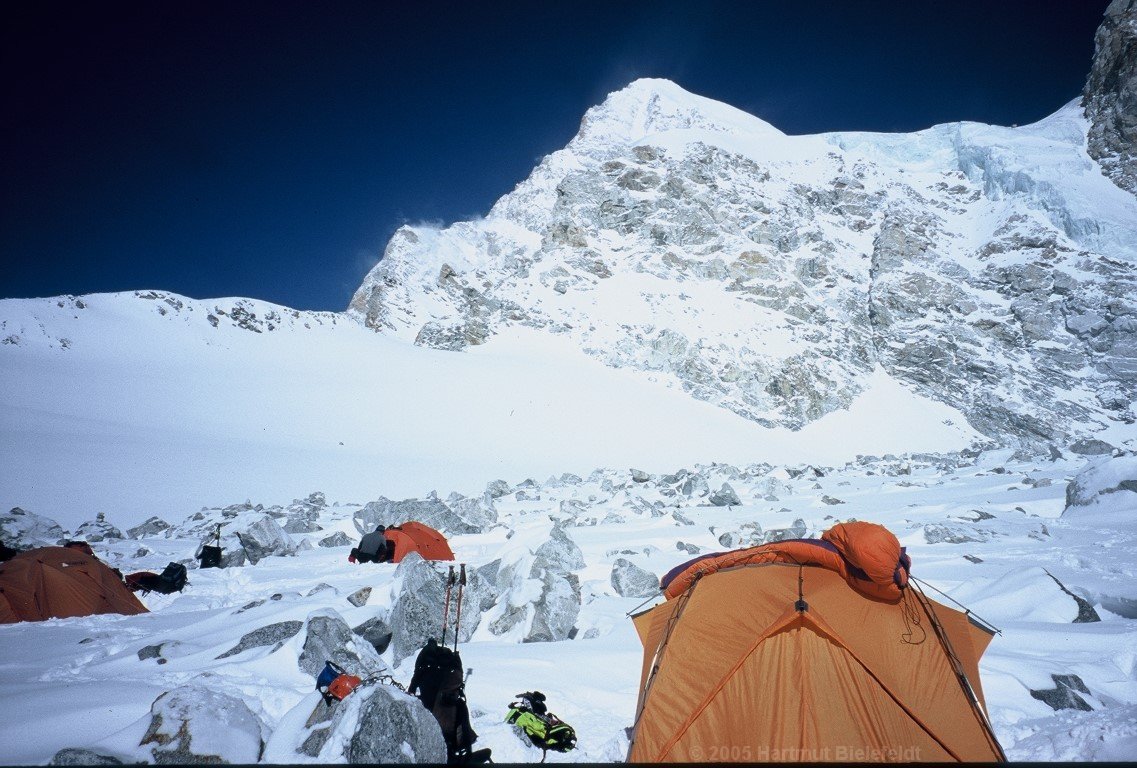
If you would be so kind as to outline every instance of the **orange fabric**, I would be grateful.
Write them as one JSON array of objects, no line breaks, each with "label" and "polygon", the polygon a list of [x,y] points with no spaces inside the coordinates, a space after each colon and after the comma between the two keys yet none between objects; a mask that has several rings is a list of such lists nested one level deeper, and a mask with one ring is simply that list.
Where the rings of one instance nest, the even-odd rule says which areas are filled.
[{"label": "orange fabric", "polygon": [[338,700],[342,700],[353,691],[361,684],[361,678],[357,676],[344,673],[338,676],[328,685],[328,693]]},{"label": "orange fabric", "polygon": [[874,583],[892,583],[893,575],[900,557],[900,544],[896,537],[882,525],[872,523],[855,521],[846,523],[838,523],[822,534],[821,539],[832,543],[850,563],[864,571]]},{"label": "orange fabric", "polygon": [[391,562],[398,563],[410,552],[418,552],[425,560],[455,560],[454,556],[444,536],[436,530],[414,521],[385,529],[385,537],[394,544],[394,556]]},{"label": "orange fabric", "polygon": [[696,578],[725,569],[745,565],[772,563],[782,563],[816,565],[846,575],[846,567],[840,555],[817,545],[796,541],[770,543],[732,551],[713,557],[696,560],[686,569],[672,580],[662,594],[669,600],[683,593]]},{"label": "orange fabric", "polygon": [[[683,593],[697,577],[736,566],[766,563],[786,563],[819,566],[837,572],[856,590],[873,598],[890,601],[900,601],[903,586],[907,586],[907,574],[898,566],[902,551],[899,542],[891,532],[877,524],[862,522],[838,523],[822,534],[821,540],[837,548],[838,553],[806,540],[775,542],[737,550],[695,560],[669,583],[664,591],[665,598],[671,599]],[[869,576],[867,580],[849,569],[849,564]]]},{"label": "orange fabric", "polygon": [[130,615],[147,612],[146,608],[126,586],[114,571],[95,557],[77,548],[47,547],[20,553],[10,560],[0,564],[0,624],[110,613]]},{"label": "orange fabric", "polygon": [[[966,615],[908,592],[895,604],[871,599],[851,590],[840,574],[825,568],[803,568],[775,563],[722,570],[703,576],[684,599],[670,600],[636,617],[637,630],[645,644],[640,703],[629,761],[638,762],[679,761],[993,761],[1001,756],[980,714],[972,707],[933,628],[929,609],[938,617],[978,694],[977,654]],[[807,611],[795,611],[800,576]]]}]

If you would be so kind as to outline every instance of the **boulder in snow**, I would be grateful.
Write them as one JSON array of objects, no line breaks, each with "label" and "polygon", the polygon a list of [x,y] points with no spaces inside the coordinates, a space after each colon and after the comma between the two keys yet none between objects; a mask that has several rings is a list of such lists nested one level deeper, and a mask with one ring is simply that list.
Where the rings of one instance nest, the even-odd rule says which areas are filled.
[{"label": "boulder in snow", "polygon": [[337,532],[320,540],[318,546],[324,548],[335,548],[354,545],[352,539],[345,533],[341,531]]},{"label": "boulder in snow", "polygon": [[190,684],[161,694],[151,705],[151,720],[139,746],[154,745],[150,751],[156,764],[188,764],[221,763],[251,764],[259,761],[262,756],[266,727],[244,701],[204,685]]},{"label": "boulder in snow", "polygon": [[65,532],[55,520],[16,507],[0,517],[0,541],[12,548],[22,550],[61,545],[67,538]]},{"label": "boulder in snow", "polygon": [[956,523],[949,524],[935,523],[930,523],[923,526],[924,540],[929,544],[937,544],[941,543],[954,544],[973,542],[984,542],[991,538],[990,532],[984,529]]},{"label": "boulder in snow", "polygon": [[361,534],[372,531],[379,525],[392,526],[411,521],[416,521],[440,531],[450,534],[479,532],[487,519],[496,520],[496,512],[491,513],[492,502],[486,505],[461,505],[463,513],[472,516],[476,523],[467,522],[460,514],[438,498],[437,493],[433,492],[425,499],[409,499],[394,501],[384,498],[370,502],[353,515],[353,524]]},{"label": "boulder in snow", "polygon": [[445,741],[437,721],[418,699],[388,685],[366,682],[341,701],[328,705],[315,693],[307,696],[282,719],[265,750],[265,761],[282,764],[317,761],[322,764],[408,764],[412,763],[445,764],[447,757]]},{"label": "boulder in snow", "polygon": [[1043,567],[1033,566],[1011,570],[993,582],[986,578],[966,582],[951,592],[951,597],[968,607],[976,615],[999,626],[1007,622],[1023,621],[1034,622],[1072,623],[1078,619],[1082,609],[1069,591],[1063,589]]},{"label": "boulder in snow", "polygon": [[549,540],[539,546],[535,553],[537,560],[534,568],[545,568],[558,572],[567,573],[577,569],[583,568],[585,564],[582,552],[568,534],[563,524],[557,523],[551,530]]},{"label": "boulder in snow", "polygon": [[357,627],[353,628],[353,632],[361,637],[375,648],[377,653],[383,653],[390,644],[393,634],[390,626],[382,617],[376,616],[369,619]]},{"label": "boulder in snow", "polygon": [[77,540],[84,540],[88,542],[98,542],[110,539],[120,539],[124,538],[122,531],[106,520],[105,513],[99,512],[94,521],[85,522],[78,527],[73,538]]},{"label": "boulder in snow", "polygon": [[[440,573],[431,562],[425,560],[417,553],[409,553],[399,564],[395,575],[401,584],[390,615],[390,624],[393,635],[392,646],[395,665],[416,653],[425,645],[427,638],[440,637],[445,603],[445,573]],[[452,589],[452,600],[457,598]]]},{"label": "boulder in snow", "polygon": [[361,637],[355,634],[340,615],[332,609],[323,609],[309,614],[306,624],[304,644],[298,659],[299,669],[314,678],[324,669],[326,661],[333,661],[349,673],[365,678],[384,672],[388,668],[372,645]]},{"label": "boulder in snow", "polygon": [[503,480],[496,480],[491,482],[487,485],[486,492],[491,498],[496,499],[508,495],[511,491],[510,485]]},{"label": "boulder in snow", "polygon": [[540,596],[534,605],[533,615],[529,629],[524,637],[524,642],[550,642],[568,639],[578,616],[581,605],[581,595],[579,581],[576,575],[547,570],[540,574],[541,590]]},{"label": "boulder in snow", "polygon": [[755,524],[755,531],[751,538],[756,544],[770,543],[794,539],[798,539],[806,537],[809,529],[803,519],[798,518],[793,521],[790,527],[786,528],[773,529],[763,532]]},{"label": "boulder in snow", "polygon": [[714,506],[736,506],[742,504],[736,492],[729,484],[724,482],[721,488],[710,495],[709,500],[710,504]]},{"label": "boulder in snow", "polygon": [[451,493],[447,500],[446,504],[459,519],[470,529],[474,531],[484,531],[496,524],[498,519],[498,514],[493,500],[493,496],[487,493],[479,497],[467,497],[457,493]]},{"label": "boulder in snow", "polygon": [[281,647],[285,641],[296,635],[302,628],[303,622],[293,620],[276,623],[259,628],[242,636],[236,646],[216,657],[219,660],[236,655],[252,648],[274,646],[272,653]]},{"label": "boulder in snow", "polygon": [[138,539],[156,536],[171,529],[171,525],[157,516],[152,516],[142,523],[136,526],[127,529],[126,534],[128,539]]},{"label": "boulder in snow", "polygon": [[1050,674],[1056,686],[1052,689],[1030,690],[1031,696],[1045,703],[1056,711],[1064,709],[1071,709],[1085,711],[1093,711],[1093,707],[1079,694],[1091,695],[1089,690],[1079,676]]},{"label": "boulder in snow", "polygon": [[307,533],[321,530],[318,520],[322,511],[326,506],[326,502],[324,494],[318,491],[311,494],[306,498],[294,500],[284,511],[285,522],[282,528],[289,533]]},{"label": "boulder in snow", "polygon": [[[396,572],[397,591],[389,618],[393,639],[391,643],[395,663],[418,653],[429,638],[440,638],[442,634],[448,565],[423,560],[418,553],[411,553],[401,561]],[[462,613],[458,616],[459,587],[456,583],[452,588],[447,623],[448,639],[452,641],[457,620],[459,642],[468,641],[479,625],[484,612],[492,606],[500,593],[493,582],[500,564],[496,561],[479,569],[467,569],[467,584],[462,590]]]},{"label": "boulder in snow", "polygon": [[1088,463],[1066,487],[1066,507],[1062,514],[1064,519],[1073,519],[1101,526],[1137,526],[1137,453],[1115,457],[1103,456]]},{"label": "boulder in snow", "polygon": [[83,748],[65,748],[57,752],[47,764],[53,766],[81,766],[104,765],[124,765],[123,760],[114,756]]},{"label": "boulder in snow", "polygon": [[614,589],[621,597],[646,598],[659,594],[660,590],[659,580],[656,575],[638,566],[626,558],[619,558],[614,562],[610,577],[611,583]]},{"label": "boulder in snow", "polygon": [[266,515],[237,534],[243,549],[245,553],[254,564],[265,557],[272,555],[280,556],[293,555],[297,550],[296,542],[292,538],[271,516]]},{"label": "boulder in snow", "polygon": [[372,592],[373,587],[367,586],[361,588],[347,597],[347,601],[352,605],[356,607],[361,607],[366,604]]}]

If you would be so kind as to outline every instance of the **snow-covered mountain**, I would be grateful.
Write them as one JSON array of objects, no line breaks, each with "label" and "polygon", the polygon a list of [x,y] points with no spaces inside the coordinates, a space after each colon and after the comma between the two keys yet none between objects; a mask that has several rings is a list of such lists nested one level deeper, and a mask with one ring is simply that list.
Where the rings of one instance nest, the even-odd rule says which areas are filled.
[{"label": "snow-covered mountain", "polygon": [[796,429],[849,405],[878,369],[965,413],[970,424],[995,441],[1039,448],[1100,434],[1107,442],[1132,438],[1137,382],[1137,197],[1111,182],[1087,152],[1088,122],[1078,101],[1032,126],[1006,128],[958,122],[907,135],[845,133],[789,137],[758,118],[688,92],[665,80],[637,80],[587,113],[576,137],[497,203],[485,219],[443,228],[402,227],[351,301],[350,312],[371,328],[443,350],[491,345],[502,330],[520,325],[562,338],[609,366],[647,371],[697,399],[717,404],[758,423]]},{"label": "snow-covered mountain", "polygon": [[[578,135],[480,219],[440,229],[402,227],[343,313],[303,313],[246,299],[197,301],[158,292],[0,302],[0,424],[5,430],[0,503],[52,509],[77,505],[87,517],[105,509],[212,503],[241,496],[283,501],[317,486],[343,499],[476,486],[490,476],[523,477],[635,464],[665,472],[689,461],[846,461],[861,453],[957,449],[978,441],[1044,454],[1137,446],[1137,196],[1120,186],[1133,167],[1125,107],[1137,92],[1131,62],[1133,5],[1117,1],[1098,35],[1098,55],[1083,98],[1032,126],[1008,128],[958,123],[906,135],[852,134],[789,137],[758,118],[658,79],[635,81],[586,113]],[[118,492],[129,478],[141,478],[147,498]],[[848,415],[875,409],[886,417],[850,421]]]}]

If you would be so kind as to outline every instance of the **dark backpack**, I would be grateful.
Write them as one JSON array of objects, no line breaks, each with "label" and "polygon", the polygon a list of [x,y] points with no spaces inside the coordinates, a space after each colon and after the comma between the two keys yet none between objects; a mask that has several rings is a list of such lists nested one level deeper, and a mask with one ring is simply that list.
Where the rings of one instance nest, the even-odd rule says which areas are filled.
[{"label": "dark backpack", "polygon": [[440,692],[445,691],[452,692],[462,687],[463,679],[463,670],[461,658],[458,652],[439,644],[431,637],[420,652],[415,663],[415,668],[409,688],[409,692],[418,695],[426,708],[432,711]]},{"label": "dark backpack", "polygon": [[222,557],[222,550],[220,546],[212,545],[203,545],[199,556],[200,564],[200,568],[216,568],[221,567]]},{"label": "dark backpack", "polygon": [[485,762],[489,759],[489,750],[472,750],[473,743],[478,738],[470,722],[469,711],[464,689],[464,674],[461,657],[457,651],[438,644],[432,637],[420,652],[416,660],[414,673],[408,691],[413,694],[417,693],[422,703],[433,715],[439,724],[447,746],[448,764],[463,764]]},{"label": "dark backpack", "polygon": [[187,570],[185,565],[180,563],[171,562],[165,568],[159,578],[154,590],[164,594],[169,594],[175,592],[181,592],[184,588],[187,582]]}]

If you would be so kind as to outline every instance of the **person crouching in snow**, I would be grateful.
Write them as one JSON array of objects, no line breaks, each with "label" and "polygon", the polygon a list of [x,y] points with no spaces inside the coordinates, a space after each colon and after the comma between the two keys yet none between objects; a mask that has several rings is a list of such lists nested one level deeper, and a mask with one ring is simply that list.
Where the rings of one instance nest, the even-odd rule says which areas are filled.
[{"label": "person crouching in snow", "polygon": [[364,535],[359,545],[351,550],[348,560],[353,563],[386,562],[392,559],[394,554],[394,543],[387,538],[385,532],[385,526],[379,525],[374,531]]}]

